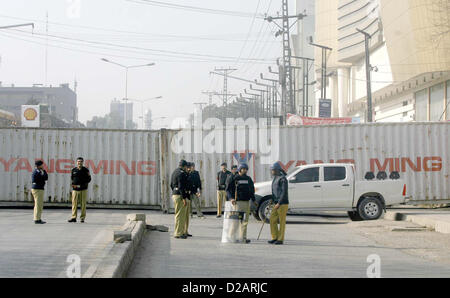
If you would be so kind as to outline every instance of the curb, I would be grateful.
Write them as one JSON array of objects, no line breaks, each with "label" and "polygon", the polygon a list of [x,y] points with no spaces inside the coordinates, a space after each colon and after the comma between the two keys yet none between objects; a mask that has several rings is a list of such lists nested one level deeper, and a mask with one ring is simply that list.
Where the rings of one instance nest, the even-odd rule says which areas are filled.
[{"label": "curb", "polygon": [[[95,268],[91,268],[83,277],[88,278],[124,278],[130,267],[137,249],[145,233],[147,227],[144,214],[131,214],[127,216],[127,221],[121,229],[113,232],[113,242],[108,246],[103,255],[103,257],[99,263]],[[123,235],[128,233],[132,236],[128,240],[124,240]]]},{"label": "curb", "polygon": [[450,222],[443,221],[434,219],[424,216],[416,215],[412,215],[396,212],[388,211],[385,215],[385,219],[395,221],[408,221],[432,229],[437,232],[445,234],[450,234]]}]

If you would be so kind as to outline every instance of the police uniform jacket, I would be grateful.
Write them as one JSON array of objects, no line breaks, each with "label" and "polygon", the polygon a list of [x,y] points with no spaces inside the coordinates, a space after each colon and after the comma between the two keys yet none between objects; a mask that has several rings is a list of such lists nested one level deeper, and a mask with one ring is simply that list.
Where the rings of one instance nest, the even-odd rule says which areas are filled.
[{"label": "police uniform jacket", "polygon": [[237,201],[249,201],[255,199],[255,190],[253,181],[250,177],[246,175],[242,175],[242,176],[238,174],[234,176],[230,182],[227,187],[227,197],[234,199],[237,191]]},{"label": "police uniform jacket", "polygon": [[85,167],[80,168],[76,167],[72,169],[71,174],[71,180],[72,182],[73,190],[78,191],[88,190],[88,185],[91,181],[91,176],[89,171],[90,170]]},{"label": "police uniform jacket", "polygon": [[226,181],[229,176],[229,175],[233,174],[228,170],[224,172],[223,171],[219,171],[217,174],[218,190],[226,190]]},{"label": "police uniform jacket", "polygon": [[272,198],[274,203],[277,204],[283,205],[287,205],[289,204],[288,193],[288,180],[287,180],[285,175],[281,174],[274,176],[272,183]]},{"label": "police uniform jacket", "polygon": [[189,188],[187,176],[187,173],[180,168],[177,168],[173,173],[171,177],[171,188],[174,195],[180,195],[185,199],[189,199]]},{"label": "police uniform jacket", "polygon": [[36,168],[33,172],[32,175],[32,189],[40,190],[44,190],[45,185],[47,180],[48,180],[48,175],[46,171],[44,170],[40,170]]}]

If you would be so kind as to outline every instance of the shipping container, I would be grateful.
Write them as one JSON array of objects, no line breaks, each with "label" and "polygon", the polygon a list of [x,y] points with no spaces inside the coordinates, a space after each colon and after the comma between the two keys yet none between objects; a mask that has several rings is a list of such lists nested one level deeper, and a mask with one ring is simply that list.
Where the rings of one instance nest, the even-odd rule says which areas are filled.
[{"label": "shipping container", "polygon": [[[79,155],[84,157],[93,177],[89,192],[89,203],[110,206],[130,206],[160,208],[167,211],[172,208],[170,177],[181,159],[194,162],[201,175],[203,186],[203,207],[216,207],[216,176],[222,162],[227,162],[230,167],[244,161],[250,165],[249,173],[256,182],[270,180],[270,164],[278,161],[288,173],[297,166],[314,163],[355,163],[358,179],[363,179],[365,172],[398,171],[407,184],[407,195],[416,202],[440,203],[450,200],[450,149],[449,122],[437,123],[408,123],[358,124],[305,127],[283,127],[273,130],[265,138],[266,129],[252,130],[241,127],[218,130],[183,130],[137,131],[81,130],[64,129],[54,130],[15,128],[0,128],[0,202],[32,202],[30,191],[31,183],[31,173],[35,159],[42,158],[49,170],[49,181],[46,191],[46,202],[70,203],[70,169]],[[255,135],[260,135],[259,139],[254,143]]]},{"label": "shipping container", "polygon": [[160,207],[160,190],[158,166],[159,160],[159,132],[89,130],[0,128],[0,201],[15,202],[32,202],[31,189],[31,174],[36,159],[43,159],[49,175],[49,179],[46,189],[45,202],[60,203],[68,203],[72,200],[70,196],[71,186],[70,173],[78,157],[83,157],[85,161],[85,166],[89,168],[93,178],[89,188],[88,203],[113,206],[151,206]]}]

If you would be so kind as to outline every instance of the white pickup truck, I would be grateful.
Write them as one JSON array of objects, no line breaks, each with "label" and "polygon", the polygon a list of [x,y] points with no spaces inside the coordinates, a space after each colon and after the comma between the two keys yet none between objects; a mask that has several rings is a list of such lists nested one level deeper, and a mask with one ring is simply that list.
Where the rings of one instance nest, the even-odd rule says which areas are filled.
[{"label": "white pickup truck", "polygon": [[[369,220],[375,220],[380,218],[387,206],[405,203],[406,197],[406,183],[399,179],[394,180],[386,177],[388,174],[377,175],[379,179],[356,181],[355,176],[355,167],[351,164],[316,164],[298,167],[287,177],[289,184],[289,208],[293,210],[297,209],[302,212],[333,211],[347,211],[350,219],[354,221]],[[266,220],[269,215],[272,195],[272,182],[255,183],[255,195],[256,203],[252,208],[253,215],[259,220]]]}]

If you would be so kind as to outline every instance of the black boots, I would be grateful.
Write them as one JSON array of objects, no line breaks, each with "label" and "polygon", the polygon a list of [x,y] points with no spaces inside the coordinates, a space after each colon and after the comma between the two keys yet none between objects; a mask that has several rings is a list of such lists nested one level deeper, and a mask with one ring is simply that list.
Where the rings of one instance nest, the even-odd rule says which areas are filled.
[{"label": "black boots", "polygon": [[37,224],[46,224],[46,222],[41,220],[35,220],[34,223]]},{"label": "black boots", "polygon": [[76,218],[73,218],[67,221],[70,223],[76,223],[77,222]]}]

